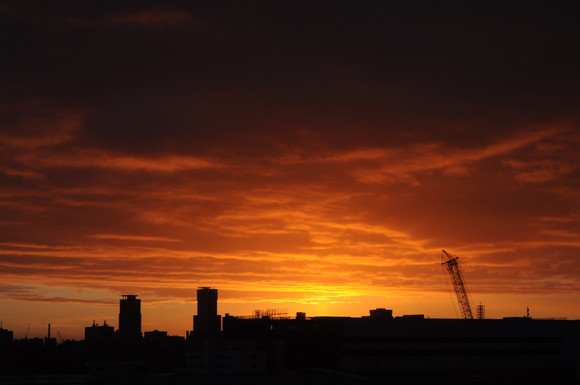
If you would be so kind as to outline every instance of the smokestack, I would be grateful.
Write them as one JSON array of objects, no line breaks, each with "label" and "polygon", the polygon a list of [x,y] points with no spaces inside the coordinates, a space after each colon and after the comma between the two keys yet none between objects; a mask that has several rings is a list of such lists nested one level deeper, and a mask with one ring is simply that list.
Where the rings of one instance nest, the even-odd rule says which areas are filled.
[{"label": "smokestack", "polygon": [[49,322],[48,327],[48,337],[50,340],[51,336],[51,325]]}]

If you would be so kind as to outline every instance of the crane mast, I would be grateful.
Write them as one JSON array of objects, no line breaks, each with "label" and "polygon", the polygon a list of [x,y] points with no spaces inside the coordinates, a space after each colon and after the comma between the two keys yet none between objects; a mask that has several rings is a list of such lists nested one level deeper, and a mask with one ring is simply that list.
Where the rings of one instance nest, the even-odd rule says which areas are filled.
[{"label": "crane mast", "polygon": [[470,300],[467,292],[465,286],[457,261],[458,257],[446,252],[445,250],[442,250],[444,258],[445,256],[448,259],[442,263],[451,276],[453,284],[460,308],[464,319],[472,319],[474,318]]}]

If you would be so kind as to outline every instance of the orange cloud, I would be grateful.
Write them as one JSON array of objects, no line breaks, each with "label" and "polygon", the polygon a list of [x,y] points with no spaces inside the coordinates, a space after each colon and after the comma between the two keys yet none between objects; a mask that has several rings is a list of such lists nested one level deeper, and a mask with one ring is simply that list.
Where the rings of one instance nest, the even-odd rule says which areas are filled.
[{"label": "orange cloud", "polygon": [[111,234],[95,234],[90,236],[99,239],[127,240],[128,241],[152,241],[175,242],[180,242],[180,239],[175,239],[162,237],[146,236],[129,235]]},{"label": "orange cloud", "polygon": [[82,150],[72,154],[32,153],[27,154],[18,159],[24,165],[38,167],[39,170],[56,167],[86,167],[107,168],[116,169],[124,171],[132,171],[141,170],[153,172],[173,172],[185,170],[214,167],[222,167],[221,165],[213,163],[211,161],[191,156],[185,156],[171,155],[163,157],[144,157],[122,156],[105,151],[97,150]]},{"label": "orange cloud", "polygon": [[468,173],[468,167],[474,163],[490,158],[505,155],[554,135],[560,131],[555,129],[545,129],[524,133],[487,146],[468,150],[464,149],[447,148],[441,143],[417,144],[407,148],[392,150],[386,150],[372,149],[367,152],[362,150],[321,159],[323,161],[339,161],[370,160],[375,162],[362,164],[354,170],[358,179],[364,182],[380,183],[389,180],[397,179],[401,181],[408,181],[413,184],[418,183],[413,174],[434,170],[441,170],[451,175],[456,174],[462,175]]}]

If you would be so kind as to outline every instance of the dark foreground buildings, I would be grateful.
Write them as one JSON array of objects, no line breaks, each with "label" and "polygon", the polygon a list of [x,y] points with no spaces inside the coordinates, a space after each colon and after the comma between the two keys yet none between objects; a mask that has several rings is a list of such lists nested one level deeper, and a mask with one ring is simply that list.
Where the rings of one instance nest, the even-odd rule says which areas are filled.
[{"label": "dark foreground buildings", "polygon": [[[222,323],[217,311],[217,290],[205,287],[198,289],[198,313],[195,318],[194,331],[186,338],[168,336],[166,332],[155,330],[140,336],[140,304],[135,296],[122,296],[119,333],[114,333],[111,326],[94,324],[86,329],[86,341],[62,343],[57,346],[43,346],[42,340],[12,340],[11,332],[2,330],[3,342],[0,346],[0,384],[7,374],[55,373],[81,376],[83,383],[136,384],[374,384],[580,384],[580,321],[540,320],[524,317],[497,319],[428,319],[421,315],[393,317],[391,310],[377,308],[364,317],[307,317],[303,312],[292,318],[276,313],[257,313],[250,317],[237,317],[226,314]],[[126,339],[125,334],[140,337]]]},{"label": "dark foreground buildings", "polygon": [[224,336],[230,339],[241,338],[251,340],[282,341],[284,366],[288,368],[317,368],[384,382],[413,378],[421,378],[420,382],[463,383],[477,379],[478,383],[519,383],[524,380],[530,384],[577,383],[580,379],[580,321],[546,320],[536,320],[524,317],[497,320],[426,319],[422,316],[389,317],[380,312],[368,317],[356,318],[328,317],[314,317],[306,319],[243,319],[226,316],[224,320]]},{"label": "dark foreground buildings", "polygon": [[[527,317],[515,317],[500,319],[430,319],[420,315],[393,317],[392,310],[381,308],[370,310],[370,315],[361,317],[308,317],[303,313],[297,313],[297,317],[272,316],[237,317],[227,314],[223,319],[222,332],[207,334],[192,334],[189,339],[190,347],[185,359],[186,371],[198,375],[211,376],[246,375],[249,379],[262,378],[267,373],[285,373],[276,380],[300,379],[310,383],[373,383],[512,384],[524,382],[531,384],[557,384],[580,383],[580,321],[554,320],[538,320]],[[217,306],[217,290],[210,303]],[[207,288],[202,288],[197,294],[207,292]]]}]

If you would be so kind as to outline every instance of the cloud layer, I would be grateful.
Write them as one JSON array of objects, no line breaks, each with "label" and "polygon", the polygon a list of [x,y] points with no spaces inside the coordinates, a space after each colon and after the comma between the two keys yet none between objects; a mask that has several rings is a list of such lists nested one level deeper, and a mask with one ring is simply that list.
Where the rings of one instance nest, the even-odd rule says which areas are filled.
[{"label": "cloud layer", "polygon": [[[248,312],[264,303],[289,305],[293,311],[312,303],[331,304],[344,314],[360,315],[360,309],[387,305],[416,313],[432,311],[438,316],[454,316],[439,259],[443,248],[461,256],[472,294],[501,311],[524,301],[542,303],[549,294],[569,299],[580,298],[580,259],[579,155],[577,51],[570,48],[579,35],[576,20],[563,10],[548,19],[540,9],[529,8],[513,18],[508,8],[351,5],[324,1],[315,6],[300,2],[273,7],[257,3],[218,2],[203,6],[171,1],[158,8],[131,1],[113,9],[96,2],[92,13],[70,1],[58,8],[9,2],[0,10],[7,54],[1,63],[5,87],[0,97],[0,272],[3,282],[0,297],[16,309],[19,301],[38,301],[77,304],[111,304],[123,292],[138,293],[151,303],[190,302],[198,285],[218,286],[224,310]],[[434,307],[424,310],[409,301],[417,296],[430,297]],[[580,317],[562,298],[561,315]],[[24,323],[16,311],[11,320]]]}]

